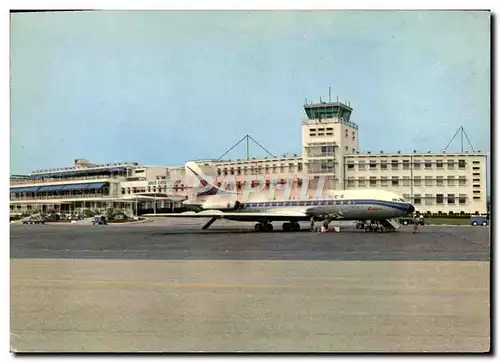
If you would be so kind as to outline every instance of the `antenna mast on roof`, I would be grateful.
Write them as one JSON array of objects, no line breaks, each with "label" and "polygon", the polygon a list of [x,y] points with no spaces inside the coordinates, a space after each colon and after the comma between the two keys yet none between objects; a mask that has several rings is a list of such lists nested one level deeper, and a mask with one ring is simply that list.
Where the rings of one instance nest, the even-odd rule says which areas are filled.
[{"label": "antenna mast on roof", "polygon": [[469,144],[469,145],[473,152],[475,152],[474,148],[471,143],[463,127],[464,126],[460,126],[458,130],[455,133],[452,138],[443,150],[443,152],[445,152],[452,142],[455,139],[459,132],[461,133],[461,152],[464,152],[464,143],[463,138],[465,134],[465,136]]},{"label": "antenna mast on roof", "polygon": [[272,157],[276,157],[258,142],[249,135],[247,134],[217,159],[219,161],[227,154],[237,146],[243,141],[246,140],[246,155],[248,161],[250,158],[249,145],[249,141],[251,140]]}]

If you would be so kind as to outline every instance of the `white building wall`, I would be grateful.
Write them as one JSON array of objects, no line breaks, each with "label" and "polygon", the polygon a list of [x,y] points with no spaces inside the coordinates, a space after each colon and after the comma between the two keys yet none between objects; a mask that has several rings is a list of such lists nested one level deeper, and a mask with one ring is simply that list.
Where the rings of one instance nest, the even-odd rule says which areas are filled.
[{"label": "white building wall", "polygon": [[388,154],[356,155],[346,157],[346,187],[350,189],[370,187],[387,189],[399,193],[413,202],[419,212],[465,213],[485,213],[487,209],[486,168],[486,155],[477,153],[463,153],[443,154]]}]

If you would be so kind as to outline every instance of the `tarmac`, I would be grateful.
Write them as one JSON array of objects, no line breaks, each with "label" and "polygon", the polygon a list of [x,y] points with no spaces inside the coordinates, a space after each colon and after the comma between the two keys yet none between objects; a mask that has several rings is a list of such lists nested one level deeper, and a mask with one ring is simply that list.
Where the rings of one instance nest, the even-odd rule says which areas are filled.
[{"label": "tarmac", "polygon": [[199,220],[175,222],[159,220],[154,222],[125,225],[89,226],[77,225],[11,225],[11,350],[22,352],[137,352],[141,351],[172,352],[482,352],[490,350],[490,231],[484,227],[423,227],[420,233],[413,234],[410,226],[393,233],[364,233],[344,224],[340,233],[285,232],[255,233],[251,223],[216,222],[208,231],[201,231]]}]

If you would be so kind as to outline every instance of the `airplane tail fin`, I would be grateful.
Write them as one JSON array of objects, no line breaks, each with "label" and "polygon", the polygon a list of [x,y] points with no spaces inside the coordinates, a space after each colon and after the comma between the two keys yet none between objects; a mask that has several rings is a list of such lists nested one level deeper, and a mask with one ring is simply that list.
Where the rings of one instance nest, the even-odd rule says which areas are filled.
[{"label": "airplane tail fin", "polygon": [[228,191],[220,188],[208,182],[204,176],[202,171],[196,163],[192,162],[187,162],[185,166],[189,171],[195,175],[195,176],[200,182],[203,188],[203,190],[195,195],[198,196],[204,196],[225,195],[232,195],[236,194],[236,191]]}]

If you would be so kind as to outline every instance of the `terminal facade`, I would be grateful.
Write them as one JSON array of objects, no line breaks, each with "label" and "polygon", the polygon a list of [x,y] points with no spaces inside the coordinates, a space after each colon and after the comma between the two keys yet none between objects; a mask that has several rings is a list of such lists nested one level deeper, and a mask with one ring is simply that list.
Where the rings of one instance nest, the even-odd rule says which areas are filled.
[{"label": "terminal facade", "polygon": [[[293,197],[297,198],[305,182],[309,187],[308,198],[312,197],[318,187],[337,190],[371,188],[379,188],[396,192],[412,202],[417,210],[423,213],[487,213],[487,170],[486,155],[480,152],[442,153],[410,153],[400,152],[392,154],[360,154],[358,125],[351,120],[353,109],[348,105],[341,102],[322,102],[315,104],[305,104],[304,108],[307,118],[302,121],[302,156],[278,157],[229,161],[204,160],[199,163],[220,186],[226,176],[234,176],[238,190],[255,175],[256,183],[264,181],[267,187],[276,182],[293,182]],[[72,212],[87,208],[101,210],[108,208],[118,208],[137,214],[140,210],[173,209],[181,205],[181,201],[189,196],[193,182],[188,180],[184,167],[146,166],[135,163],[92,164],[86,160],[75,160],[74,167],[35,171],[29,175],[11,175],[11,212],[32,212],[54,210],[61,212]]]}]

